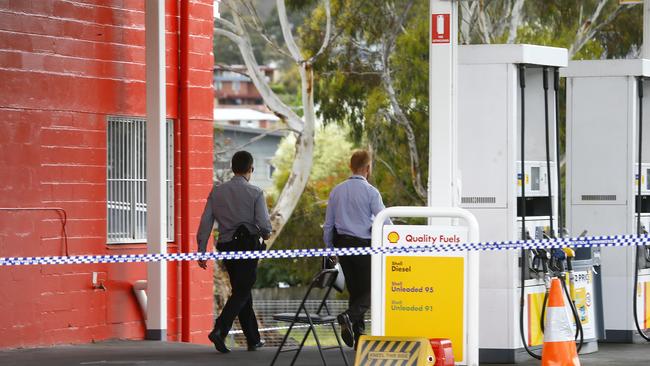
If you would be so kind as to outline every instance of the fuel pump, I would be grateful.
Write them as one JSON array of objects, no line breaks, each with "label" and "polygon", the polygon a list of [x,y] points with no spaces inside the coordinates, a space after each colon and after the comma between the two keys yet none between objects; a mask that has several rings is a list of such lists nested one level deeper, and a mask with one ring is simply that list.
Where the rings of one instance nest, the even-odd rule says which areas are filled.
[{"label": "fuel pump", "polygon": [[[529,346],[524,328],[525,296],[526,280],[531,279],[531,275],[527,276],[526,265],[528,259],[528,271],[539,275],[541,266],[545,288],[539,320],[541,332],[544,332],[544,322],[551,277],[561,277],[564,290],[569,302],[576,326],[576,339],[580,339],[579,350],[583,342],[581,322],[571,296],[566,287],[566,279],[573,276],[565,274],[565,266],[572,269],[569,258],[564,250],[558,249],[545,250],[540,248],[528,251],[522,249],[521,256],[521,278],[519,320],[520,337],[525,350],[531,357],[541,360],[541,355],[536,354]],[[551,153],[548,92],[549,88],[548,76],[549,72],[548,67],[542,67],[542,83],[544,98],[544,111],[545,159],[547,191],[546,199],[548,219],[548,230],[541,233],[542,237],[548,239],[555,237],[554,222],[553,185],[551,179]],[[525,129],[526,125],[525,120],[526,65],[519,65],[519,83],[521,99],[521,130],[520,143],[521,171],[525,171],[526,141]],[[521,221],[523,238],[531,238],[526,226],[526,185],[521,183]],[[558,84],[557,71],[554,70],[555,92],[557,94]],[[554,98],[555,103],[556,119],[558,109],[557,98]],[[560,186],[559,175],[556,175],[558,191]],[[557,158],[559,149],[554,150]]]},{"label": "fuel pump", "polygon": [[[550,100],[551,94],[545,97],[543,75],[545,66],[549,77],[553,77],[552,70],[556,67],[564,67],[568,61],[567,49],[529,45],[463,45],[458,48],[459,67],[458,72],[458,165],[463,184],[460,206],[472,212],[481,225],[481,241],[504,241],[524,238],[539,239],[551,234],[550,226],[553,221],[553,234],[557,236],[557,189],[555,149],[556,128],[551,122],[555,106]],[[515,363],[530,359],[524,348],[524,343],[538,353],[543,341],[539,319],[549,273],[550,252],[542,249],[523,253],[508,251],[497,251],[480,254],[482,263],[490,263],[480,267],[480,315],[479,359],[483,363]],[[524,307],[523,318],[533,321],[523,321],[525,340],[521,339],[521,303]]]},{"label": "fuel pump", "polygon": [[[650,160],[643,152],[650,150],[650,139],[643,136],[649,119],[643,112],[648,99],[643,97],[648,86],[643,79],[650,77],[650,61],[642,59],[573,61],[562,72],[567,84],[567,157],[566,161],[567,177],[566,214],[568,230],[574,232],[588,230],[591,235],[608,235],[643,234],[650,223],[650,186],[648,179]],[[596,336],[602,342],[629,343],[647,339],[650,322],[650,265],[646,260],[647,249],[643,246],[616,248],[584,248],[576,250],[574,264],[576,284],[583,280],[583,273],[577,268],[583,263],[590,261],[594,271],[587,271],[587,281],[594,285],[589,307],[583,304],[580,286],[576,285],[576,305],[580,313],[586,308],[586,316],[597,319],[596,327],[584,325],[585,340]]]}]

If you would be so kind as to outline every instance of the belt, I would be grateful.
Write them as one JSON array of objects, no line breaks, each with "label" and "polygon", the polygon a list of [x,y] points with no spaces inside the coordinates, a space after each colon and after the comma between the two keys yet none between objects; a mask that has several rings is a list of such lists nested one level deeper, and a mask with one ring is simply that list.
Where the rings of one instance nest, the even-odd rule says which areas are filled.
[{"label": "belt", "polygon": [[349,242],[353,242],[355,244],[363,244],[369,246],[371,243],[371,239],[366,239],[344,234],[337,234],[335,240],[335,241],[344,240]]}]

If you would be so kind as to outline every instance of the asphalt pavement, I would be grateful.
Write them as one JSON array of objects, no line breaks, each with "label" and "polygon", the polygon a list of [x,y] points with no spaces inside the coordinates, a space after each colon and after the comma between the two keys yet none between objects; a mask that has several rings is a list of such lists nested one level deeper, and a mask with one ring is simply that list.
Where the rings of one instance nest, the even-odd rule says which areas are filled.
[{"label": "asphalt pavement", "polygon": [[[243,349],[237,349],[228,354],[217,354],[213,347],[185,343],[145,341],[107,341],[92,344],[59,346],[43,348],[0,350],[0,365],[40,366],[47,365],[57,366],[80,365],[161,365],[165,366],[184,365],[190,366],[201,365],[235,366],[256,365],[269,365],[274,354],[275,348],[263,348],[254,352],[249,352]],[[650,344],[601,344],[598,352],[580,357],[582,366],[618,365],[643,366],[650,365]],[[318,352],[315,347],[308,347],[301,354],[295,365],[309,366],[323,365]],[[327,364],[331,366],[344,365],[340,352],[336,350],[325,351]],[[275,365],[289,365],[291,355],[285,353]],[[518,365],[540,365],[539,361],[531,359]],[[353,365],[354,352],[348,349],[347,354],[351,366]]]}]

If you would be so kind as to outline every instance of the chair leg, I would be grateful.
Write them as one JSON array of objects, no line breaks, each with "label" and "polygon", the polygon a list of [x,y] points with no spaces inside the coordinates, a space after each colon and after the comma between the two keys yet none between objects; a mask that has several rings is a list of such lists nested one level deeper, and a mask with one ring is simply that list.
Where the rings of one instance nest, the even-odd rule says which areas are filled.
[{"label": "chair leg", "polygon": [[[313,329],[313,334],[316,342],[317,343],[317,347],[324,366],[328,366],[327,365],[323,352],[322,348],[315,329]],[[314,326],[310,321],[310,326],[313,328]]]},{"label": "chair leg", "polygon": [[333,332],[336,338],[341,354],[344,360],[345,366],[349,366],[347,358],[344,351],[340,337],[338,333],[334,324],[335,323],[331,323],[331,326],[333,330]]},{"label": "chair leg", "polygon": [[290,364],[292,366],[294,365],[302,349],[303,348],[307,338],[308,338],[309,334],[312,330],[311,326],[306,332],[299,346],[296,350],[293,358]]},{"label": "chair leg", "polygon": [[291,323],[284,337],[275,354],[270,365],[271,366],[273,366],[275,363],[281,352],[281,351],[285,344],[294,325],[294,323]]}]

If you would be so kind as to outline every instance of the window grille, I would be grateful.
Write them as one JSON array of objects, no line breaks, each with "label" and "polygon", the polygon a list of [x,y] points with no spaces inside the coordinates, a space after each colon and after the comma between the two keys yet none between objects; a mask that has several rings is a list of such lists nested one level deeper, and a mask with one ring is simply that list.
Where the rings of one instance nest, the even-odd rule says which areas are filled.
[{"label": "window grille", "polygon": [[[120,117],[110,116],[108,120],[107,127],[107,235],[108,243],[137,243],[146,242],[146,214],[147,210],[146,195],[146,118]],[[168,118],[166,125],[166,183],[167,205],[167,238],[169,242],[173,240],[174,226],[173,159],[173,121]]]}]

